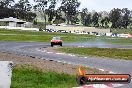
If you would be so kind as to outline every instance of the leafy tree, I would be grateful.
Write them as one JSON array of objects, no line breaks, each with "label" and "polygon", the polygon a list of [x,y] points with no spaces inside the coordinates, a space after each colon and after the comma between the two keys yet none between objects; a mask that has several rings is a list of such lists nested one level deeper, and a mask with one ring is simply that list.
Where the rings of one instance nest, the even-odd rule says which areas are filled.
[{"label": "leafy tree", "polygon": [[33,22],[34,25],[37,25],[37,20],[36,18]]},{"label": "leafy tree", "polygon": [[43,16],[44,22],[44,26],[46,29],[46,10],[45,12],[48,2],[47,0],[35,0],[36,4],[34,7],[34,10],[39,12],[41,16],[42,18]]},{"label": "leafy tree", "polygon": [[53,9],[48,9],[46,10],[46,14],[48,17],[48,21],[51,25],[51,22],[55,16],[55,10]]},{"label": "leafy tree", "polygon": [[19,2],[15,4],[15,8],[20,10],[21,11],[27,11],[27,12],[31,10],[32,6],[30,4],[28,0],[20,0]]},{"label": "leafy tree", "polygon": [[[55,10],[54,10],[56,3],[57,0],[35,0],[36,3],[36,5],[34,6],[34,10],[39,12],[41,16],[44,19],[44,25],[46,29],[46,20],[47,18],[46,18],[46,15],[48,15],[48,21],[51,22],[55,14]],[[48,6],[49,6],[49,7]],[[48,9],[47,9],[48,8]]]},{"label": "leafy tree", "polygon": [[55,15],[55,20],[52,22],[55,23],[57,25],[61,23],[64,23],[66,21],[65,18],[62,17],[62,14],[60,9],[57,9]]},{"label": "leafy tree", "polygon": [[14,5],[15,14],[17,18],[26,20],[27,21],[33,21],[33,20],[36,16],[36,14],[31,12],[32,6],[29,2],[28,0],[20,0],[19,2]]},{"label": "leafy tree", "polygon": [[130,25],[129,23],[131,30],[132,28],[132,9],[130,12]]},{"label": "leafy tree", "polygon": [[115,28],[120,28],[121,22],[121,17],[122,19],[121,13],[121,9],[117,9],[119,8],[115,9],[114,7],[114,9],[110,11],[109,18],[110,16],[110,21],[112,22],[112,26],[110,27]]},{"label": "leafy tree", "polygon": [[92,23],[94,27],[98,27],[100,25],[98,24],[99,18],[99,14],[96,12],[95,12],[92,17]]},{"label": "leafy tree", "polygon": [[100,22],[101,23],[101,27],[104,27],[105,19],[103,17]]},{"label": "leafy tree", "polygon": [[66,19],[68,24],[71,22],[71,24],[76,21],[74,21],[76,18],[76,16],[78,12],[77,9],[80,5],[80,1],[79,3],[78,0],[62,0],[62,1],[60,9],[65,12]]},{"label": "leafy tree", "polygon": [[0,8],[11,8],[12,5],[10,4],[14,3],[14,0],[1,0],[0,3]]},{"label": "leafy tree", "polygon": [[100,22],[101,22],[101,27],[108,28],[109,27],[108,24],[110,22],[109,17],[105,16],[107,17],[102,18]]},{"label": "leafy tree", "polygon": [[127,27],[130,23],[130,10],[126,9],[128,8],[123,8],[122,11],[123,16],[122,19],[122,27],[127,28]]},{"label": "leafy tree", "polygon": [[50,3],[49,7],[48,8],[47,10],[46,8],[46,13],[48,16],[48,21],[51,25],[51,21],[52,21],[54,17],[56,12],[55,9],[56,4],[56,0],[51,0]]},{"label": "leafy tree", "polygon": [[86,26],[90,26],[91,22],[91,14],[89,13],[88,12],[87,8],[84,8],[81,13],[81,20],[83,25]]},{"label": "leafy tree", "polygon": [[71,21],[71,24],[77,24],[75,23],[79,22],[78,16],[79,14],[78,10],[74,16],[72,16],[72,17],[70,21]]},{"label": "leafy tree", "polygon": [[82,24],[86,26],[86,21],[87,17],[86,17],[88,13],[88,9],[87,8],[83,8],[81,14],[81,18]]},{"label": "leafy tree", "polygon": [[5,8],[0,8],[0,16],[1,20],[2,18],[15,17],[14,10],[13,9]]},{"label": "leafy tree", "polygon": [[14,3],[14,0],[1,0],[0,3],[0,18],[9,17],[11,17],[9,16],[15,17],[14,12],[13,14],[14,10],[12,9],[12,5],[10,4]]}]

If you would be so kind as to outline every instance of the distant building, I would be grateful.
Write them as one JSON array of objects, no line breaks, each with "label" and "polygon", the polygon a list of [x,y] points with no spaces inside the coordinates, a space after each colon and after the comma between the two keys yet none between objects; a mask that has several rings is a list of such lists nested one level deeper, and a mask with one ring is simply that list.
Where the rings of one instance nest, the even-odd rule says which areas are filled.
[{"label": "distant building", "polygon": [[10,17],[8,18],[0,19],[0,22],[5,22],[6,24],[6,26],[13,27],[24,27],[31,28],[33,24],[34,23],[24,21],[16,18]]},{"label": "distant building", "polygon": [[27,22],[16,18],[10,17],[8,18],[0,19],[0,22],[6,22],[7,25],[5,26],[16,27],[24,27],[24,23],[25,23]]},{"label": "distant building", "polygon": [[4,23],[4,25],[1,25],[0,28],[9,29],[15,29],[28,30],[35,31],[39,31],[39,29],[37,28],[31,28],[33,27],[33,23],[24,21],[16,18],[10,17],[8,18],[0,19],[0,22]]}]

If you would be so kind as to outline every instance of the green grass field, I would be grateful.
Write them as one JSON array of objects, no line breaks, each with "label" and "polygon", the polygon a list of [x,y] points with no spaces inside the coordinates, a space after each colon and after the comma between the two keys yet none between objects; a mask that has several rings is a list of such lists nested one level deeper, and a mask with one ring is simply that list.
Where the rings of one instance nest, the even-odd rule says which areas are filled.
[{"label": "green grass field", "polygon": [[132,34],[132,29],[111,29],[112,33],[128,33]]},{"label": "green grass field", "polygon": [[76,80],[75,76],[70,75],[62,73],[63,74],[61,74],[54,72],[46,72],[46,71],[44,72],[40,70],[38,70],[38,69],[31,66],[15,66],[13,70],[12,79],[12,83],[11,88],[70,88],[74,86],[77,86],[76,81]]},{"label": "green grass field", "polygon": [[132,43],[132,38],[127,38],[129,39],[123,38],[111,37],[101,36],[103,37],[98,37],[90,35],[81,35],[66,33],[52,33],[44,32],[40,31],[42,32],[28,31],[14,30],[10,30],[0,29],[0,41],[20,41],[24,42],[22,41],[27,42],[50,42],[51,38],[55,36],[60,36],[64,43],[65,42],[91,42],[96,43],[100,42],[110,44],[128,45],[131,45]]},{"label": "green grass field", "polygon": [[63,33],[55,33],[41,32],[26,31],[16,30],[8,30],[0,29],[0,40],[3,41],[25,41],[40,42],[50,42],[51,38],[55,36],[60,36],[64,42],[72,42],[81,41],[85,41],[87,37],[87,41],[88,40],[92,38],[93,38],[93,36],[87,35],[79,35],[79,36],[75,34],[71,34],[67,33],[69,34]]},{"label": "green grass field", "polygon": [[73,47],[75,48],[59,48],[58,50],[63,52],[77,54],[79,55],[92,56],[107,57],[117,59],[132,60],[132,50],[130,49],[116,49],[112,48],[114,49],[104,48],[77,48]]},{"label": "green grass field", "polygon": [[132,45],[132,38],[127,38],[113,37],[104,37],[100,39],[102,40],[101,41],[105,42],[106,43],[110,44],[123,45]]}]

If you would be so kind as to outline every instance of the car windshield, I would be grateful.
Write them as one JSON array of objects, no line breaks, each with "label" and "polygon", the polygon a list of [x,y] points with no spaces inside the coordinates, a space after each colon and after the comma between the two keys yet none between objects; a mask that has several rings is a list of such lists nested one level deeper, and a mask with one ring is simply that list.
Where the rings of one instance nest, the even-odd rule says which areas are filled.
[{"label": "car windshield", "polygon": [[60,40],[60,37],[53,37],[52,40]]}]

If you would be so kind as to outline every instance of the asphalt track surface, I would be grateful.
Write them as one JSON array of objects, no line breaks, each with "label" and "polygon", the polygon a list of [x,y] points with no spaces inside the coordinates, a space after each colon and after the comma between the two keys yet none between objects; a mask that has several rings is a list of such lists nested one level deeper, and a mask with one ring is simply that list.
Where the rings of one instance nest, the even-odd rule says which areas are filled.
[{"label": "asphalt track surface", "polygon": [[[46,43],[36,42],[37,43],[31,42],[9,42],[1,41],[0,44],[0,51],[3,52],[15,53],[16,54],[29,56],[41,58],[41,59],[46,58],[48,60],[52,60],[75,65],[80,65],[92,67],[100,69],[104,69],[106,70],[113,71],[115,73],[124,74],[128,74],[132,75],[132,61],[128,60],[117,60],[110,58],[105,58],[93,57],[89,57],[85,58],[80,56],[71,56],[67,55],[46,53],[42,51],[41,51],[38,49],[44,47],[42,48],[50,47],[50,43]],[[81,47],[91,47],[108,48],[123,48],[132,49],[132,45],[127,46],[123,45],[119,45],[103,44],[99,44],[93,43],[95,44],[87,43],[67,43],[63,44],[64,48],[65,46],[68,47],[78,46]],[[118,88],[132,88],[132,83],[128,84],[126,84],[123,86]]]}]

